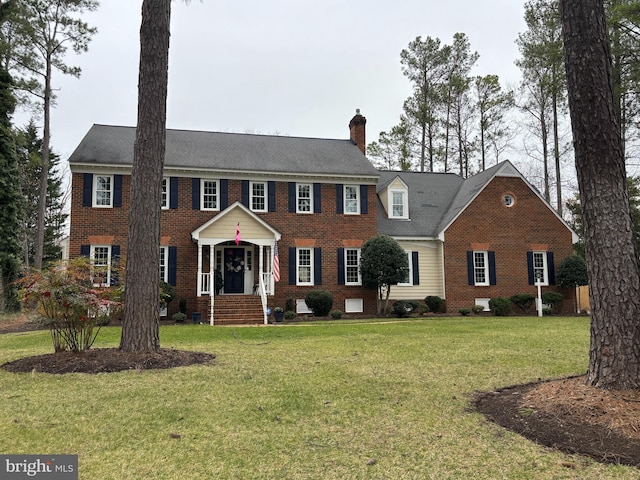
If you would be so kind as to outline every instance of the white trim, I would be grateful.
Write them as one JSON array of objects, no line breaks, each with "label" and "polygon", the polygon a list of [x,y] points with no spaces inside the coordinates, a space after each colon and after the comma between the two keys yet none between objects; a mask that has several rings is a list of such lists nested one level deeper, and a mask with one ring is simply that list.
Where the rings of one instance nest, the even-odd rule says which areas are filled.
[{"label": "white trim", "polygon": [[[296,285],[301,286],[310,286],[314,285],[314,248],[310,247],[297,247],[296,250],[296,266],[295,264],[296,272]],[[309,280],[308,282],[300,280],[300,255],[301,251],[309,251]],[[306,267],[308,265],[303,265]]]},{"label": "white trim", "polygon": [[[301,182],[295,184],[295,191],[296,213],[299,214],[310,214],[314,213],[314,207],[313,200],[314,194],[313,187],[313,183],[307,183]],[[306,211],[300,209],[300,200],[306,198],[300,196],[300,187],[304,187],[304,186],[308,187],[309,191],[309,195],[308,199],[309,203],[309,209]]]},{"label": "white trim", "polygon": [[[408,193],[407,189],[389,188],[388,191],[388,203],[389,207],[388,218],[391,219],[409,219],[408,197]],[[403,215],[394,215],[394,194],[400,194],[402,197],[402,203]]]},{"label": "white trim", "polygon": [[[93,174],[92,195],[92,208],[113,208],[114,194],[114,174]],[[102,191],[109,192],[109,204],[97,204],[98,182],[98,178],[109,178],[109,189]]]},{"label": "white trim", "polygon": [[400,287],[412,287],[413,285],[413,258],[412,251],[408,251],[404,250],[407,255],[408,261],[408,282],[398,282],[397,286]]},{"label": "white trim", "polygon": [[[112,253],[112,245],[106,245],[98,244],[96,245],[90,245],[90,262],[92,266],[91,281],[94,286],[110,286],[111,282]],[[99,267],[106,268],[106,277],[105,282],[99,283],[92,282],[94,278],[93,273],[93,268],[95,264],[95,252],[96,248],[103,248],[107,249],[107,256],[105,265],[100,264]]]},{"label": "white trim", "polygon": [[[484,251],[472,251],[472,257],[473,277],[475,286],[490,286],[490,271],[489,266],[488,251],[482,250]],[[483,260],[484,264],[483,268],[476,267],[476,254],[480,254],[483,255]],[[485,282],[478,282],[476,275],[476,270],[484,270]]]},{"label": "white trim", "polygon": [[[204,178],[200,178],[200,211],[220,211],[220,183],[218,179]],[[211,183],[211,182],[215,184],[215,207],[211,208],[204,208],[205,190],[205,183]]]},{"label": "white trim", "polygon": [[[268,211],[268,182],[264,181],[255,181],[251,180],[249,183],[249,203],[251,210],[255,212],[259,212],[263,213]],[[257,184],[262,185],[263,187],[263,197],[258,197],[254,196],[253,186]],[[264,207],[261,209],[254,208],[253,202],[255,198],[263,198],[264,202]]]},{"label": "white trim", "polygon": [[[344,247],[344,278],[346,286],[358,286],[362,285],[362,280],[360,268],[361,258],[361,249],[352,247]],[[352,250],[356,251],[357,257],[357,264],[355,265],[357,269],[357,276],[358,278],[356,282],[349,282],[348,277],[348,267],[354,267],[354,265],[348,265],[347,259],[348,257],[347,252]]]},{"label": "white trim", "polygon": [[345,303],[344,307],[345,313],[362,313],[364,310],[364,302],[362,298],[352,298],[350,299],[345,299]]},{"label": "white trim", "polygon": [[[360,215],[361,213],[360,202],[361,204],[360,191],[360,185],[346,184],[343,187],[343,215]],[[356,195],[355,197],[356,211],[347,211],[347,190],[353,188],[355,191]],[[348,199],[351,201],[354,199]]]}]

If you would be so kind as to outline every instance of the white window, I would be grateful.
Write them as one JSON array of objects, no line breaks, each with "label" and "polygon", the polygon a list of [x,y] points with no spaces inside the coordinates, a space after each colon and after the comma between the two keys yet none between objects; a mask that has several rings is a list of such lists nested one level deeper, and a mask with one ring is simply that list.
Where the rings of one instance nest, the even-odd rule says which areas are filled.
[{"label": "white window", "polygon": [[397,286],[413,286],[413,275],[412,266],[413,268],[412,261],[412,254],[411,250],[406,252],[408,259],[408,267],[405,273],[405,275],[402,281],[398,282]]},{"label": "white window", "polygon": [[297,213],[312,213],[313,209],[313,197],[312,193],[313,189],[311,184],[296,184],[296,197]]},{"label": "white window", "polygon": [[313,285],[313,248],[297,248],[297,274],[296,285]]},{"label": "white window", "polygon": [[484,311],[490,311],[489,303],[490,299],[490,298],[475,298],[474,305],[479,305],[484,307]]},{"label": "white window", "polygon": [[266,183],[262,182],[250,182],[250,203],[252,211],[266,212],[267,208]]},{"label": "white window", "polygon": [[305,299],[296,299],[296,313],[301,314],[308,314],[313,313],[306,303]]},{"label": "white window", "polygon": [[169,207],[169,181],[165,176],[162,180],[162,193],[161,208],[164,209],[168,209]]},{"label": "white window", "polygon": [[201,186],[201,208],[204,210],[219,210],[218,198],[218,194],[219,190],[217,180],[204,180],[203,178]]},{"label": "white window", "polygon": [[104,208],[111,208],[113,205],[113,175],[94,175],[93,196],[93,207]]},{"label": "white window", "polygon": [[541,285],[548,285],[547,253],[548,252],[533,252],[533,272],[535,285],[536,285],[539,281]]},{"label": "white window", "polygon": [[345,259],[344,257],[345,273],[345,285],[361,285],[360,264],[360,249],[348,248],[344,250]]},{"label": "white window", "polygon": [[92,245],[90,249],[91,269],[91,281],[94,286],[109,286],[111,281],[111,246],[106,246]]},{"label": "white window", "polygon": [[473,254],[474,283],[474,285],[481,286],[489,286],[489,274],[488,251],[474,251]]},{"label": "white window", "polygon": [[360,214],[359,190],[359,186],[349,185],[345,185],[344,190],[344,214]]},{"label": "white window", "polygon": [[402,219],[408,219],[407,193],[405,190],[392,190],[389,192],[390,208],[391,218]]},{"label": "white window", "polygon": [[161,281],[168,282],[168,247],[164,246],[160,246],[160,259],[159,272]]}]

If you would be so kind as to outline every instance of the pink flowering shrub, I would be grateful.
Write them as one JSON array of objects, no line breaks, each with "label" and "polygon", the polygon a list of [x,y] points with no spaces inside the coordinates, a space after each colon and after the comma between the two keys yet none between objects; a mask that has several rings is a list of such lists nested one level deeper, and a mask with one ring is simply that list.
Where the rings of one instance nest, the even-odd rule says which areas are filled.
[{"label": "pink flowering shrub", "polygon": [[101,325],[105,324],[104,317],[114,314],[122,308],[122,304],[119,300],[121,289],[114,287],[95,287],[91,279],[96,273],[87,258],[77,258],[65,264],[58,264],[41,271],[31,271],[18,281],[21,297],[26,308],[35,309],[41,317],[43,322],[50,330],[55,352],[68,351],[81,352],[90,348],[98,335]]}]

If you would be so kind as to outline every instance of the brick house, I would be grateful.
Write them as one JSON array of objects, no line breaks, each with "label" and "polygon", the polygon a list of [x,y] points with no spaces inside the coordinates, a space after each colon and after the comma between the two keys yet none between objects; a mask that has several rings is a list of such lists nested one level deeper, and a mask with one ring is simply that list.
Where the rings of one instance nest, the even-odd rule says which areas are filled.
[{"label": "brick house", "polygon": [[573,254],[573,244],[578,240],[576,234],[508,160],[464,180],[456,174],[404,172],[381,172],[378,188],[378,232],[394,237],[409,255],[410,272],[405,282],[393,287],[391,295],[394,299],[414,300],[436,295],[446,299],[447,311],[452,313],[480,304],[488,308],[489,298],[525,293],[537,294],[536,277],[540,278],[543,291],[560,291],[565,297],[563,311],[572,312],[574,291],[555,286],[555,267],[566,257]]},{"label": "brick house", "polygon": [[[349,314],[373,315],[376,310],[376,291],[362,287],[359,269],[360,246],[377,232],[394,236],[408,253],[411,266],[407,281],[391,290],[395,299],[424,299],[428,294],[446,298],[448,311],[485,302],[489,297],[532,291],[528,282],[537,270],[544,276],[545,288],[553,288],[553,266],[572,251],[573,232],[508,161],[466,180],[451,174],[377,171],[365,157],[365,118],[357,111],[349,124],[350,139],[340,140],[175,130],[167,130],[163,188],[159,269],[161,278],[175,287],[178,297],[186,301],[188,315],[197,315],[212,324],[267,323],[267,308],[282,307],[291,300],[298,314],[310,312],[303,299],[311,288],[331,291],[335,308]],[[127,253],[128,209],[135,127],[93,125],[71,156],[72,190],[69,256],[87,255],[106,272],[94,283],[113,284],[111,266]],[[168,316],[178,309],[178,301],[171,303]]]}]

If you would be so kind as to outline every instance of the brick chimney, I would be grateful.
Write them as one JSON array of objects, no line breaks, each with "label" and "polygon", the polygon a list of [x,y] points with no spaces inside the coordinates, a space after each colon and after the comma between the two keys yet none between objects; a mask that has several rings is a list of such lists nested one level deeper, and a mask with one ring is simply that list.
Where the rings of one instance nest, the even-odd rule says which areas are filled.
[{"label": "brick chimney", "polygon": [[351,141],[356,144],[363,154],[365,154],[366,146],[366,131],[365,127],[366,123],[366,118],[360,114],[360,109],[356,109],[356,114],[351,120],[349,124],[350,136]]}]

